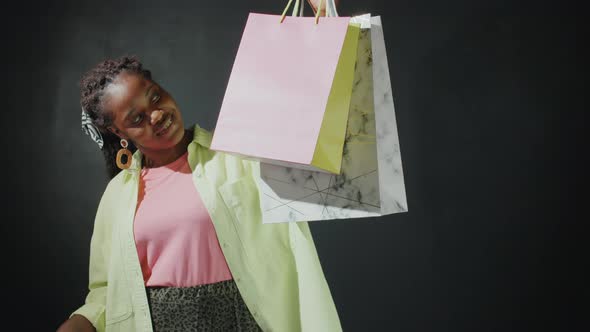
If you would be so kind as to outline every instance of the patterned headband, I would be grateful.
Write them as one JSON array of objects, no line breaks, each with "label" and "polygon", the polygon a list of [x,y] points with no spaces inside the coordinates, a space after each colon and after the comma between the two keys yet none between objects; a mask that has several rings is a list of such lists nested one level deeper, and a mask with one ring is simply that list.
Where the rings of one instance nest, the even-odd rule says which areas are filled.
[{"label": "patterned headband", "polygon": [[84,108],[82,108],[81,120],[81,124],[82,130],[85,134],[90,136],[94,142],[95,141],[99,146],[101,150],[103,147],[104,142],[101,134],[98,128],[93,124],[91,119],[87,112],[84,111]]}]

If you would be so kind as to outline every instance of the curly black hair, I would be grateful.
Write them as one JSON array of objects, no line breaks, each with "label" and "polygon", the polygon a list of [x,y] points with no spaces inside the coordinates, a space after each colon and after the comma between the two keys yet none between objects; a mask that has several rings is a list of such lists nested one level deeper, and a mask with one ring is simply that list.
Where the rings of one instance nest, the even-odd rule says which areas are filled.
[{"label": "curly black hair", "polygon": [[[125,55],[117,59],[108,59],[99,63],[92,69],[85,73],[80,81],[81,97],[80,102],[82,107],[99,130],[103,138],[104,143],[102,149],[106,163],[107,173],[111,179],[117,175],[120,171],[116,164],[115,160],[117,152],[121,147],[119,137],[106,128],[112,124],[112,119],[109,113],[104,110],[102,100],[105,88],[116,79],[121,72],[127,72],[142,75],[144,78],[152,80],[151,71],[144,68],[140,60],[135,56],[129,56]],[[137,149],[130,141],[128,148],[133,154]]]}]

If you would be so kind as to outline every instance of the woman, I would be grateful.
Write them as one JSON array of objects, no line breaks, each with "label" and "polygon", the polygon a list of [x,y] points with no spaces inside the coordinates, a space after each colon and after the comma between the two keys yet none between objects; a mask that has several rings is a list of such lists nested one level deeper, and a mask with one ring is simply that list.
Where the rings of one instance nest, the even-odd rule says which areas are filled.
[{"label": "woman", "polygon": [[259,163],[208,149],[212,134],[196,125],[185,130],[180,109],[170,94],[151,77],[151,73],[134,56],[101,62],[81,79],[83,127],[103,150],[111,179],[101,199],[96,216],[90,252],[89,292],[84,303],[57,331],[302,331],[341,331],[339,318],[321,267],[307,222],[262,224],[258,183],[260,176]]}]

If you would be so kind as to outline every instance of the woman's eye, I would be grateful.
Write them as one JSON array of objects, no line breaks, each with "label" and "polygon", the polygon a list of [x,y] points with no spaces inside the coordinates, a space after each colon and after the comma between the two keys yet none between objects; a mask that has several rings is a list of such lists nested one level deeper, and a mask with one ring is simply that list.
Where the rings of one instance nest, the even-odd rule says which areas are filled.
[{"label": "woman's eye", "polygon": [[141,114],[139,114],[133,119],[132,123],[133,121],[133,124],[137,124],[141,121],[142,117]]},{"label": "woman's eye", "polygon": [[154,94],[152,97],[152,102],[155,103],[158,101],[159,101],[160,97],[160,95],[158,94]]}]

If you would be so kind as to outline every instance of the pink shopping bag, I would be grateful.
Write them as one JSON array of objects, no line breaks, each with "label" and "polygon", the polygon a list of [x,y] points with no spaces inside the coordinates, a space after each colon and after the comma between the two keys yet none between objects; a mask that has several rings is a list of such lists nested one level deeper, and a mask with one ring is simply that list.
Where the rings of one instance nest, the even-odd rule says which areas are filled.
[{"label": "pink shopping bag", "polygon": [[[234,63],[215,129],[211,149],[232,153],[274,164],[326,172],[312,163],[321,128],[323,136],[326,125],[322,129],[322,124],[337,69],[349,27],[350,17],[322,17],[316,25],[313,17],[287,17],[280,24],[280,16],[251,13],[248,18]],[[354,70],[354,58],[350,66],[350,91]],[[346,114],[342,127],[342,145],[346,126]],[[356,43],[352,53],[356,59]],[[348,102],[343,109],[348,110]]]}]

